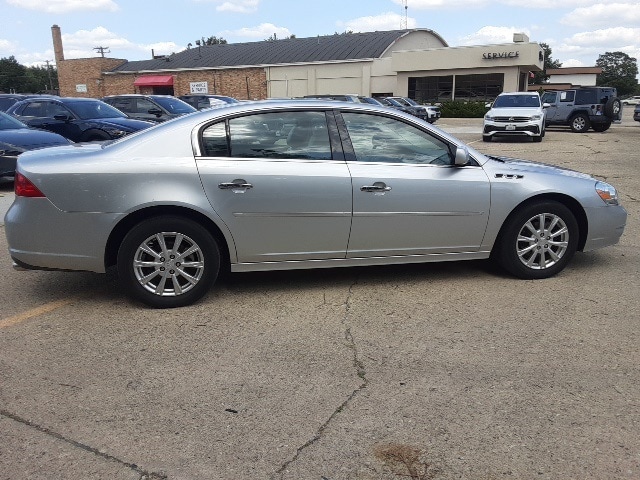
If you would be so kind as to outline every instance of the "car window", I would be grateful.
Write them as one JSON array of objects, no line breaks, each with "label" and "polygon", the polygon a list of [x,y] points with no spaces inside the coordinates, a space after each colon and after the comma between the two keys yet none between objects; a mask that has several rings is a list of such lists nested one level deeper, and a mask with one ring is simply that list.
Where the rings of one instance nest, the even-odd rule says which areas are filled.
[{"label": "car window", "polygon": [[121,111],[127,113],[133,113],[132,103],[132,99],[128,98],[114,98],[110,99],[103,100],[107,103],[111,105]]},{"label": "car window", "polygon": [[560,92],[560,101],[563,102],[573,102],[575,98],[575,91],[562,91],[564,92]]},{"label": "car window", "polygon": [[46,114],[45,116],[49,117],[53,117],[56,115],[60,115],[73,116],[71,112],[61,104],[54,102],[44,102],[46,106]]},{"label": "car window", "polygon": [[139,99],[136,99],[137,106],[134,110],[135,113],[149,113],[150,110],[160,110],[160,108],[152,102],[147,99],[141,98],[137,98]]},{"label": "car window", "polygon": [[548,103],[552,104],[556,102],[557,94],[557,92],[546,92],[543,94],[542,101],[544,103]]},{"label": "car window", "polygon": [[449,144],[424,131],[413,126],[395,119],[371,114],[349,113],[342,113],[357,160],[363,162],[379,162],[423,164],[452,165],[454,159]]},{"label": "car window", "polygon": [[22,116],[29,117],[46,117],[46,106],[45,102],[39,101],[33,101],[35,102],[30,102],[23,106],[21,111],[17,112]]},{"label": "car window", "polygon": [[597,94],[596,90],[577,90],[575,98],[576,104],[585,105],[587,104],[598,103]]},{"label": "car window", "polygon": [[67,101],[66,104],[79,118],[85,120],[89,119],[110,118],[119,118],[126,117],[125,114],[108,104],[99,100],[91,101],[77,100],[79,101]]},{"label": "car window", "polygon": [[165,97],[154,97],[154,100],[166,110],[173,114],[182,114],[191,113],[197,110],[192,106],[183,101],[173,97],[167,96]]},{"label": "car window", "polygon": [[204,156],[213,157],[226,157],[229,155],[227,134],[226,133],[226,122],[222,121],[206,128],[203,133],[202,143]]},{"label": "car window", "polygon": [[497,97],[494,103],[493,108],[517,108],[540,107],[540,100],[538,94],[535,95],[501,95]]}]

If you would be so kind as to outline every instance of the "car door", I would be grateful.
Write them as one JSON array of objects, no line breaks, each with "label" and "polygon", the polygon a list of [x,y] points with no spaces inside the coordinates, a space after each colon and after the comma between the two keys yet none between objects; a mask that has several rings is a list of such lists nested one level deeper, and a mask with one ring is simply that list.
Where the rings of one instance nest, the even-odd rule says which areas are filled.
[{"label": "car door", "polygon": [[434,133],[398,119],[372,114],[343,112],[339,123],[344,143],[348,166],[352,174],[353,194],[353,220],[347,255],[351,258],[421,255],[477,251],[482,243],[490,211],[490,183],[483,169],[478,165],[454,166],[455,146]]},{"label": "car door", "polygon": [[[200,133],[201,156],[196,159],[204,188],[213,208],[226,224],[234,239],[238,262],[278,262],[345,258],[351,221],[351,179],[337,139],[330,139],[328,121],[333,122],[332,114],[321,111],[293,111],[258,113],[232,118],[208,126]],[[334,123],[333,135],[337,136]]]}]

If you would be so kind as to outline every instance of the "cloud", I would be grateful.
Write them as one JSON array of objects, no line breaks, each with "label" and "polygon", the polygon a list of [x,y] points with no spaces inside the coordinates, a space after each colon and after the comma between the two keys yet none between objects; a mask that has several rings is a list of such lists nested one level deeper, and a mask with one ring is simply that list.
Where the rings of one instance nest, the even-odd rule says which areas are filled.
[{"label": "cloud", "polygon": [[21,8],[43,12],[56,14],[83,11],[104,11],[115,12],[119,10],[119,6],[113,0],[6,0],[8,4]]},{"label": "cloud", "polygon": [[6,56],[3,54],[7,53],[9,55],[13,54],[11,52],[15,51],[16,47],[15,43],[5,39],[0,39],[0,56]]},{"label": "cloud", "polygon": [[243,39],[263,40],[270,37],[274,34],[279,38],[284,38],[290,36],[291,32],[285,27],[279,27],[271,23],[263,23],[255,27],[247,27],[236,30],[228,30],[220,33],[224,38],[231,37]]},{"label": "cloud", "polygon": [[[408,0],[408,6],[409,10],[447,9],[451,10],[479,8],[499,4],[518,7],[528,7],[523,4],[522,0]],[[538,0],[530,7],[535,9],[546,8],[558,8],[558,0]],[[563,0],[562,7],[566,8],[592,5],[590,0]],[[403,6],[404,4],[403,0],[391,0],[397,4]]]},{"label": "cloud", "polygon": [[621,3],[600,3],[583,8],[578,8],[567,14],[561,18],[560,22],[566,25],[579,27],[588,29],[612,25],[625,26],[634,26],[640,24],[640,7],[636,2],[635,5]]},{"label": "cloud", "polygon": [[233,1],[221,0],[195,0],[196,2],[205,3],[212,3],[216,5],[216,11],[242,13],[247,14],[257,12],[259,4],[261,0],[237,0]]},{"label": "cloud", "polygon": [[461,38],[458,44],[463,46],[491,44],[508,43],[513,43],[513,33],[524,33],[530,37],[530,33],[528,29],[519,27],[508,27],[486,26],[471,35]]},{"label": "cloud", "polygon": [[[357,18],[343,22],[336,22],[339,29],[347,31],[360,32],[395,30],[400,29],[404,20],[404,16],[396,13],[388,12],[374,16],[366,16]],[[407,28],[416,28],[417,24],[416,19],[409,17],[407,19]]]},{"label": "cloud", "polygon": [[183,50],[185,47],[179,46],[172,42],[158,42],[146,44],[137,44],[103,27],[99,26],[91,30],[80,30],[71,34],[63,34],[62,37],[65,59],[96,57],[99,53],[95,51],[95,47],[107,47],[110,52],[105,55],[114,58],[119,58],[140,57],[142,53],[147,58],[151,58],[151,51],[153,48],[155,55],[163,55]]}]

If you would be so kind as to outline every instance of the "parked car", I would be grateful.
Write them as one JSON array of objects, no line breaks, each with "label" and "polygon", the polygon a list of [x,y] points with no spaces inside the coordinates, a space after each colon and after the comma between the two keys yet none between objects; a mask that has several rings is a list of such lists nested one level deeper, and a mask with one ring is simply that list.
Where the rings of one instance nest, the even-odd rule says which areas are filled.
[{"label": "parked car", "polygon": [[587,251],[617,243],[624,230],[627,215],[613,186],[586,174],[532,162],[480,154],[455,138],[404,112],[382,107],[326,101],[269,101],[241,103],[224,108],[203,110],[110,143],[79,148],[62,146],[20,155],[15,180],[15,199],[4,219],[10,255],[18,269],[37,268],[102,272],[115,265],[127,293],[152,307],[177,307],[193,303],[207,292],[223,268],[236,272],[319,268],[461,260],[492,259],[517,278],[542,279],[561,272],[577,250]]},{"label": "parked car", "polygon": [[405,97],[399,97],[396,96],[392,97],[386,97],[376,98],[385,105],[389,106],[413,115],[417,117],[425,120],[432,124],[441,116],[440,108],[436,106],[421,105],[409,98]]},{"label": "parked car", "polygon": [[173,96],[167,95],[151,95],[129,94],[102,97],[103,101],[116,108],[132,118],[154,122],[161,122],[175,118],[185,114],[192,113],[196,111],[194,107],[179,99]]},{"label": "parked car", "polygon": [[181,100],[187,103],[198,110],[229,104],[240,103],[237,99],[227,96],[211,94],[191,94],[189,95],[184,95],[177,97]]},{"label": "parked car", "polygon": [[17,118],[30,127],[45,129],[61,135],[75,142],[82,142],[108,140],[116,139],[154,125],[154,123],[129,118],[125,114],[111,106],[99,100],[87,98],[61,97],[35,97],[23,100],[13,105],[7,112]]},{"label": "parked car", "polygon": [[18,102],[25,99],[30,98],[37,97],[50,96],[54,95],[18,94],[0,94],[0,111],[5,112],[13,105]]},{"label": "parked car", "polygon": [[354,94],[318,94],[316,95],[307,95],[301,98],[308,99],[329,100],[338,101],[358,103],[362,103],[360,100],[358,95]]},{"label": "parked car", "polygon": [[633,119],[640,122],[640,104],[635,106],[633,114]]},{"label": "parked car", "polygon": [[494,137],[509,136],[517,136],[531,139],[535,142],[541,142],[545,134],[545,111],[538,92],[514,92],[512,93],[500,93],[490,106],[490,110],[485,114],[483,124],[483,141],[490,142]]},{"label": "parked car", "polygon": [[591,128],[597,132],[603,132],[609,129],[612,123],[621,121],[622,111],[622,105],[615,88],[611,87],[598,86],[596,87],[582,87],[565,90],[545,92],[542,97],[542,102],[548,105],[545,118],[546,125],[568,125],[574,133],[585,133]]},{"label": "parked car", "polygon": [[640,96],[632,96],[622,100],[622,104],[625,105],[636,105],[640,104]]},{"label": "parked car", "polygon": [[51,132],[31,128],[14,118],[3,112],[0,112],[0,177],[13,177],[16,165],[17,157],[25,151],[52,146],[63,145],[69,145],[71,142],[66,138]]}]

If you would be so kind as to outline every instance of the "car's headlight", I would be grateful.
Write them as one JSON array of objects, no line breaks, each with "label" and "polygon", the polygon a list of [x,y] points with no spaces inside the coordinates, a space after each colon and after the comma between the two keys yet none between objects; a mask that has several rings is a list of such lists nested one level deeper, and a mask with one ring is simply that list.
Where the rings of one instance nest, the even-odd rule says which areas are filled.
[{"label": "car's headlight", "polygon": [[596,183],[595,188],[598,195],[606,204],[611,205],[619,205],[618,196],[616,189],[611,185],[607,183],[600,181]]},{"label": "car's headlight", "polygon": [[115,128],[106,128],[105,130],[108,134],[114,138],[118,138],[130,133],[130,132]]},{"label": "car's headlight", "polygon": [[539,120],[543,117],[542,116],[541,114],[537,114],[532,116],[531,115],[531,120]]},{"label": "car's headlight", "polygon": [[485,118],[485,120],[491,121],[493,120],[493,116],[488,114],[486,114],[484,118]]}]

